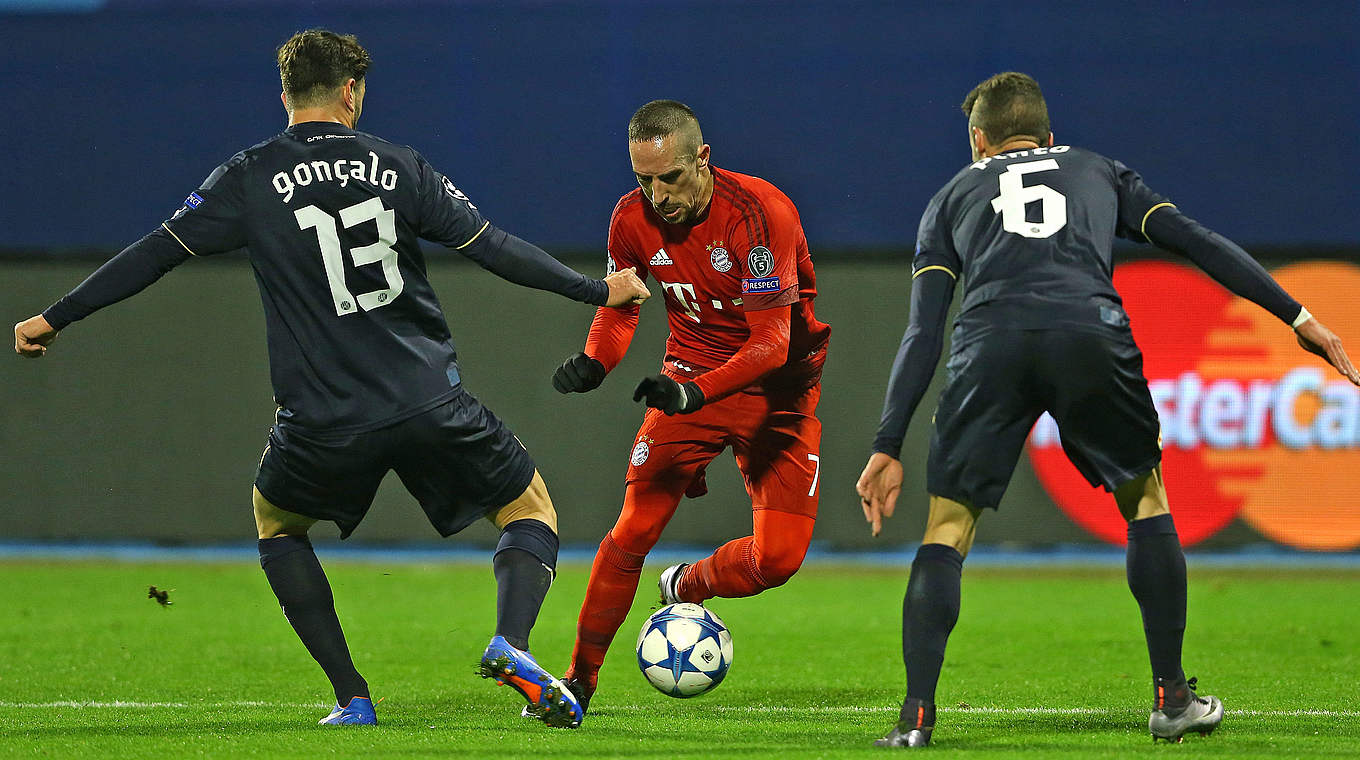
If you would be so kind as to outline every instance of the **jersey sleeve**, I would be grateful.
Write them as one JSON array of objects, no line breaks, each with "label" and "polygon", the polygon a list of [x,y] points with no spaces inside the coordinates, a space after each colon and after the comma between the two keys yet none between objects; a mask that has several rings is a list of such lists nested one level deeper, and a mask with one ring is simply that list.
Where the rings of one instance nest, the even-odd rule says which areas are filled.
[{"label": "jersey sleeve", "polygon": [[626,268],[634,268],[638,278],[645,280],[648,275],[648,270],[645,260],[638,254],[636,244],[629,228],[630,215],[624,212],[634,204],[634,195],[630,193],[622,198],[617,204],[611,215],[607,237],[607,246],[605,267],[607,275]]},{"label": "jersey sleeve", "polygon": [[743,214],[733,237],[737,241],[736,250],[741,259],[743,309],[748,312],[787,306],[799,299],[799,282],[797,270],[799,251],[806,248],[806,241],[797,212],[790,204],[763,201],[754,204]]},{"label": "jersey sleeve", "polygon": [[241,248],[247,244],[246,219],[247,213],[243,188],[244,154],[239,154],[212,172],[196,190],[187,196],[182,207],[161,226],[189,253],[196,256],[204,256],[227,252]]},{"label": "jersey sleeve", "polygon": [[952,228],[949,222],[945,208],[945,195],[939,194],[931,200],[921,218],[918,228],[915,252],[912,268],[913,279],[928,271],[944,271],[957,282],[962,272],[962,262],[954,246],[951,232]]},{"label": "jersey sleeve", "polygon": [[1112,161],[1118,200],[1118,217],[1116,233],[1119,237],[1140,243],[1150,242],[1146,230],[1147,220],[1158,208],[1175,207],[1167,198],[1155,192],[1148,187],[1137,172],[1117,161]]},{"label": "jersey sleeve", "polygon": [[458,250],[466,248],[485,232],[489,224],[470,200],[449,178],[435,169],[418,154],[416,159],[419,170],[419,189],[417,231],[418,237]]}]

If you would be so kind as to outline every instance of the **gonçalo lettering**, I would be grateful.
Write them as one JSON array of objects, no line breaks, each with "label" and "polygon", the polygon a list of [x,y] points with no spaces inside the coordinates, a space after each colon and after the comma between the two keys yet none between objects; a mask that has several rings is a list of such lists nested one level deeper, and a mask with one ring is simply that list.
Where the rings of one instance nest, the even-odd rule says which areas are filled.
[{"label": "gon\u00e7alo lettering", "polygon": [[[1287,326],[1251,303],[1232,296],[1196,270],[1164,262],[1139,262],[1120,266],[1114,276],[1145,360],[1145,372],[1161,422],[1164,476],[1181,540],[1188,546],[1210,537],[1238,518],[1266,538],[1298,548],[1342,551],[1360,546],[1360,390],[1341,379],[1327,364],[1299,350]],[[1114,544],[1125,541],[1125,528],[1108,495],[1089,486],[1062,454],[1056,423],[1045,414],[1030,435],[1028,453],[1035,472],[1060,509],[1089,532]],[[1343,336],[1360,336],[1360,302],[1340,296],[1360,289],[1360,267],[1336,262],[1307,262],[1283,267],[1273,273],[1285,288]]]}]

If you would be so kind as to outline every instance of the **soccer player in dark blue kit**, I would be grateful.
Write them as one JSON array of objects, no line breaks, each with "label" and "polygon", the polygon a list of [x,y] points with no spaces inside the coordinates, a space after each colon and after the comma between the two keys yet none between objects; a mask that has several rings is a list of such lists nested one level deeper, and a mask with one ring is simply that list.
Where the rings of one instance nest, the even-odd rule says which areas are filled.
[{"label": "soccer player in dark blue kit", "polygon": [[957,281],[963,282],[963,298],[952,337],[946,384],[936,410],[927,468],[929,514],[924,537],[913,563],[903,607],[903,649],[908,689],[897,724],[876,746],[925,747],[935,724],[935,693],[948,636],[959,616],[961,568],[983,508],[997,508],[1029,431],[1041,413],[1048,410],[1059,424],[1063,449],[1089,483],[1109,490],[1128,524],[1127,573],[1129,586],[1140,607],[1154,682],[1154,708],[1148,724],[1152,737],[1178,741],[1187,732],[1210,733],[1223,719],[1221,700],[1195,694],[1195,679],[1186,679],[1180,663],[1186,604],[1185,561],[1167,503],[1160,467],[1159,423],[1120,297],[1111,283],[1113,238],[1153,243],[1189,259],[1230,290],[1265,308],[1294,330],[1301,347],[1325,357],[1348,380],[1360,385],[1360,377],[1336,336],[1286,293],[1244,250],[1185,216],[1123,164],[1079,148],[1054,144],[1043,94],[1032,77],[1010,71],[980,83],[964,100],[974,161],[934,196],[919,223],[908,326],[895,360],[872,455],[857,484],[866,519],[877,536],[884,518],[892,515],[904,476],[899,458],[904,432],[930,381],[940,355],[946,317]]},{"label": "soccer player in dark blue kit", "polygon": [[553,577],[558,549],[556,512],[532,459],[507,427],[462,387],[454,344],[428,279],[419,237],[451,247],[504,279],[594,305],[638,304],[650,295],[631,269],[595,281],[569,269],[539,249],[494,227],[453,183],[413,150],[353,129],[362,109],[370,57],[354,37],[313,30],[296,34],[279,48],[277,57],[289,125],[284,132],[239,153],[217,168],[168,221],[114,258],[46,311],[15,326],[16,352],[40,358],[63,327],[138,292],[187,259],[247,247],[265,308],[272,380],[278,412],[258,469],[253,497],[261,564],[288,620],[333,684],[337,705],[320,723],[334,725],[377,723],[368,685],[354,666],[333,605],[332,591],[306,534],[317,520],[333,521],[347,538],[363,518],[385,473],[394,469],[444,537],[485,516],[503,531],[492,561],[498,588],[496,632],[479,663],[480,674],[520,690],[532,712],[550,725],[575,727],[583,714],[574,696],[528,654],[528,637]]}]

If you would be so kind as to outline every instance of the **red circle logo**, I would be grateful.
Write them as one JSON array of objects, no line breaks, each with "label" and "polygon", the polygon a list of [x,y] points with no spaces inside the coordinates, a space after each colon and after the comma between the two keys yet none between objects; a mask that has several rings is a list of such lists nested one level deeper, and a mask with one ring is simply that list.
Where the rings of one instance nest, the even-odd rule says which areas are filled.
[{"label": "red circle logo", "polygon": [[[1322,360],[1302,351],[1280,320],[1246,300],[1235,297],[1197,270],[1165,262],[1135,262],[1117,267],[1114,278],[1144,357],[1144,370],[1161,421],[1164,477],[1181,541],[1190,546],[1214,534],[1240,515],[1266,537],[1301,548],[1340,550],[1360,544],[1360,393]],[[1115,545],[1126,542],[1126,525],[1107,494],[1089,486],[1061,451],[1056,423],[1045,414],[1029,436],[1028,455],[1039,480],[1063,512],[1092,534]],[[1273,273],[1279,282],[1341,336],[1360,336],[1360,299],[1338,298],[1338,294],[1360,292],[1360,268],[1346,264],[1313,262],[1287,266]]]}]

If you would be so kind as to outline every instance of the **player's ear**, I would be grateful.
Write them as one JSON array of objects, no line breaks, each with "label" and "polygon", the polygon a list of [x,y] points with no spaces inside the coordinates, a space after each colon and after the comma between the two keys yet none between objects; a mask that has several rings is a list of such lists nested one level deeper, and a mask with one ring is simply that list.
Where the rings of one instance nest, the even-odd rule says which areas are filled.
[{"label": "player's ear", "polygon": [[1047,146],[1051,147],[1055,145],[1055,135],[1051,130]]},{"label": "player's ear", "polygon": [[286,92],[282,91],[280,93],[280,98],[284,108],[285,108],[285,111],[290,111],[288,100]]},{"label": "player's ear", "polygon": [[709,164],[711,153],[710,145],[705,143],[696,151],[696,168],[701,169],[706,168]]}]

